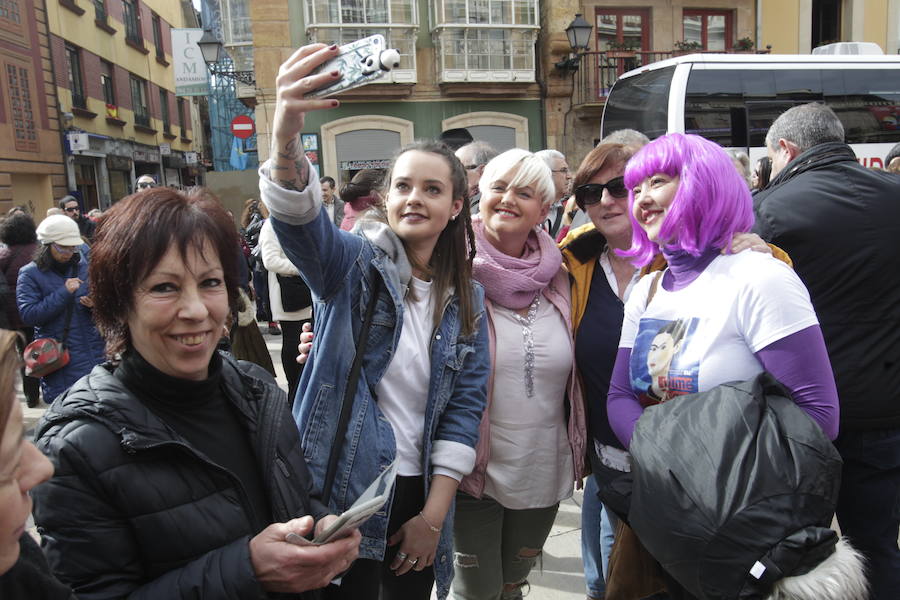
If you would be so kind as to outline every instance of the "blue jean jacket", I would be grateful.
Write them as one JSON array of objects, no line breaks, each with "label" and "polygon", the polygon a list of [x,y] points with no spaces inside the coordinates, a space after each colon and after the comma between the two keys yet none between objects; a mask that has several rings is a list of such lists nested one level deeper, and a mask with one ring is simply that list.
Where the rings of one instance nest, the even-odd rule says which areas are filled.
[{"label": "blue jean jacket", "polygon": [[[391,425],[381,412],[373,391],[388,367],[400,337],[403,320],[403,300],[411,271],[401,242],[386,225],[373,224],[358,235],[340,231],[320,208],[320,185],[310,185],[302,192],[287,191],[266,179],[265,166],[259,170],[261,195],[271,212],[273,227],[288,258],[295,264],[313,293],[316,324],[316,341],[300,380],[294,411],[306,460],[314,479],[322,486],[340,411],[340,406],[370,293],[377,278],[382,279],[348,427],[332,491],[330,507],[337,514],[352,505],[373,479],[395,459],[396,445]],[[451,295],[444,304],[442,318],[431,339],[431,372],[424,427],[422,463],[427,495],[429,478],[435,471],[430,458],[435,444],[460,444],[471,457],[463,474],[472,469],[479,425],[485,405],[490,362],[482,287],[475,283],[474,304],[478,322],[474,334],[461,336],[456,295]],[[361,527],[360,557],[382,560],[385,552],[390,502]],[[443,523],[434,564],[438,595],[441,599],[447,595],[453,570],[452,554],[453,508]]]}]

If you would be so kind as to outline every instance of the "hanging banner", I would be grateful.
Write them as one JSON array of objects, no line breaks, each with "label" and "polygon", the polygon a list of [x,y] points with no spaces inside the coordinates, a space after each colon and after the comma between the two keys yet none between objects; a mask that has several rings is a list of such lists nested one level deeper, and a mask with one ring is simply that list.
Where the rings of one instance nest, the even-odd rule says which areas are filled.
[{"label": "hanging banner", "polygon": [[171,29],[176,96],[201,96],[209,94],[207,67],[197,42],[203,35],[203,29]]}]

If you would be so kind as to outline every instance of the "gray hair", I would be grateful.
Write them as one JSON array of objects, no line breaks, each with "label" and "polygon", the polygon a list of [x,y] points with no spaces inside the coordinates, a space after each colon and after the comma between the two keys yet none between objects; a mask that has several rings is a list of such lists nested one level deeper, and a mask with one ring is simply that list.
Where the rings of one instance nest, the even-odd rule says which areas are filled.
[{"label": "gray hair", "polygon": [[633,129],[621,129],[612,132],[602,139],[598,145],[612,143],[621,144],[630,147],[640,148],[650,143],[650,139],[645,134]]},{"label": "gray hair", "polygon": [[751,180],[750,163],[749,156],[744,152],[734,148],[726,149],[726,150],[741,175],[745,180],[749,187]]},{"label": "gray hair", "polygon": [[553,149],[545,149],[534,153],[534,155],[542,159],[546,163],[548,167],[552,170],[554,166],[553,163],[554,160],[561,160],[566,161],[565,157],[562,153],[557,150]]},{"label": "gray hair", "polygon": [[500,154],[489,162],[486,166],[479,182],[479,188],[484,196],[489,191],[489,187],[495,179],[504,175],[514,168],[518,169],[511,181],[506,182],[509,188],[530,186],[540,198],[544,206],[551,204],[556,200],[556,191],[550,168],[543,159],[535,154],[523,149],[513,148]]},{"label": "gray hair", "polygon": [[489,143],[482,141],[474,141],[459,148],[455,152],[458,158],[464,152],[471,153],[472,159],[470,164],[478,166],[487,164],[499,154]]},{"label": "gray hair", "polygon": [[821,103],[809,103],[790,108],[779,116],[771,125],[765,139],[767,148],[775,148],[779,139],[784,139],[796,145],[801,153],[817,145],[830,142],[844,142],[844,128],[837,116],[831,108]]}]

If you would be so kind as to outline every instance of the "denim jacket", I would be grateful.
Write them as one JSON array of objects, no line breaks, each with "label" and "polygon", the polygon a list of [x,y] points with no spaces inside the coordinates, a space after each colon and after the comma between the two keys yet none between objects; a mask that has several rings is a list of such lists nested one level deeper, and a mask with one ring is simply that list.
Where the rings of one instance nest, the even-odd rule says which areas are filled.
[{"label": "denim jacket", "polygon": [[[403,322],[403,301],[412,270],[400,240],[385,224],[362,222],[354,234],[338,230],[321,208],[320,185],[310,185],[301,192],[286,190],[269,180],[266,165],[260,168],[260,194],[271,213],[272,223],[286,255],[297,267],[313,294],[317,338],[301,377],[294,409],[306,460],[318,486],[323,483],[347,379],[371,291],[378,278],[382,280],[338,468],[329,506],[337,514],[351,506],[373,479],[395,459],[396,445],[391,425],[379,409],[374,390],[389,365],[398,342]],[[441,322],[430,338],[431,374],[425,417],[422,462],[427,495],[430,476],[440,472],[468,474],[474,465],[479,424],[485,407],[490,360],[482,287],[474,284],[474,304],[477,317],[477,330],[470,336],[461,335],[455,294],[443,301]],[[360,557],[382,561],[385,551],[390,502],[361,527]],[[452,506],[442,527],[434,565],[439,599],[447,596],[452,575],[452,551],[453,511]],[[436,449],[457,459],[443,471],[431,460]]]}]

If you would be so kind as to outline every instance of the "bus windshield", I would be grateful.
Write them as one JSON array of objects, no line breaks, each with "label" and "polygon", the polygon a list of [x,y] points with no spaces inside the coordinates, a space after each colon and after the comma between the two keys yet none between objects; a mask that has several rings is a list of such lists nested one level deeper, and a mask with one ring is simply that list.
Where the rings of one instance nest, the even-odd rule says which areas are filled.
[{"label": "bus windshield", "polygon": [[642,132],[652,140],[667,132],[668,118],[669,89],[676,66],[671,66],[642,73],[638,75],[618,80],[611,89],[604,111],[601,132],[604,137],[617,130],[629,128]]}]

